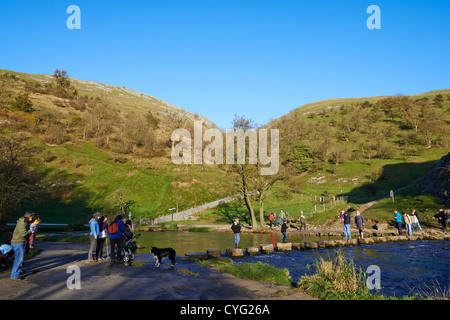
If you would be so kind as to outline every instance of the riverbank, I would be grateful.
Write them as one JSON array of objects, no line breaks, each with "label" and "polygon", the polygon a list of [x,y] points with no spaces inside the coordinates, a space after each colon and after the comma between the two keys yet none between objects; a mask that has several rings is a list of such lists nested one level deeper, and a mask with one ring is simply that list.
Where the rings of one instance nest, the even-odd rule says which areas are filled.
[{"label": "riverbank", "polygon": [[[41,250],[39,254],[24,262],[23,281],[10,281],[10,268],[0,273],[0,299],[5,300],[180,300],[314,300],[314,298],[284,285],[240,279],[229,274],[220,272],[190,261],[186,258],[178,256],[175,268],[171,269],[169,265],[164,264],[159,268],[155,268],[155,260],[151,254],[140,254],[136,256],[136,266],[126,266],[122,264],[109,265],[109,260],[100,261],[96,263],[86,261],[87,254],[89,247],[85,244],[38,241],[37,245]],[[72,273],[67,273],[68,268],[75,265],[80,268],[80,279],[81,289],[68,289],[67,282]]]}]

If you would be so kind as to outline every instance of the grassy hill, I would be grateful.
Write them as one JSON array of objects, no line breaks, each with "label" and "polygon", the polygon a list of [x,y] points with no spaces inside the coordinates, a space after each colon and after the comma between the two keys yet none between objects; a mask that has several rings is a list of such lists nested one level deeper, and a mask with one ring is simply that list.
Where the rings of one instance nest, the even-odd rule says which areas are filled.
[{"label": "grassy hill", "polygon": [[[36,158],[43,173],[48,192],[37,205],[29,204],[17,210],[17,214],[28,208],[32,208],[48,222],[84,223],[89,215],[96,211],[118,214],[121,199],[135,216],[150,218],[169,213],[168,209],[174,207],[182,210],[227,196],[233,192],[233,183],[229,184],[230,174],[225,174],[226,169],[215,166],[176,166],[170,159],[171,146],[170,135],[175,128],[185,128],[192,132],[194,120],[203,120],[204,127],[216,127],[210,120],[183,110],[156,98],[125,88],[69,78],[70,86],[66,88],[59,88],[53,76],[24,74],[0,69],[0,134],[9,138],[18,137],[34,147]],[[25,108],[31,103],[31,110]]]},{"label": "grassy hill", "polygon": [[[236,193],[239,177],[225,165],[174,165],[170,158],[171,144],[170,135],[175,128],[185,128],[192,133],[194,120],[203,119],[205,127],[215,127],[211,121],[153,97],[126,88],[63,77],[70,85],[60,85],[54,76],[25,74],[0,69],[0,134],[4,137],[17,137],[34,147],[37,167],[42,171],[46,193],[38,204],[28,204],[16,210],[16,216],[28,208],[34,209],[46,222],[85,223],[91,213],[99,211],[113,215],[118,214],[120,204],[133,213],[135,218],[151,218],[169,213],[168,208],[186,209]],[[284,211],[295,217],[303,210],[310,223],[331,223],[336,220],[337,212],[350,206],[356,209],[364,203],[384,197],[392,190],[403,189],[395,194],[395,203],[390,199],[380,201],[365,212],[366,218],[373,221],[390,220],[394,207],[402,211],[417,208],[432,223],[432,215],[440,206],[433,197],[418,194],[417,181],[434,166],[434,162],[449,152],[450,88],[407,97],[377,97],[325,100],[303,106],[280,118],[274,120],[265,127],[280,129],[280,160],[287,174],[269,190],[265,202],[265,213]],[[234,216],[240,216],[244,221],[248,219],[244,205],[238,201],[198,214],[201,223],[229,223]],[[332,200],[345,196],[346,202]]]}]

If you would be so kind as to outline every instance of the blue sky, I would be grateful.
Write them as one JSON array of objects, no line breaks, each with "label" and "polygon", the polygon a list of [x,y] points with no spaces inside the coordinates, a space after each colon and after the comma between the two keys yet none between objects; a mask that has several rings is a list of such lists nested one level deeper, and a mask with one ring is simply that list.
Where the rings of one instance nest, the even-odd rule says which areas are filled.
[{"label": "blue sky", "polygon": [[[76,0],[34,1],[0,0],[0,68],[28,73],[51,74],[56,68],[65,69],[71,77],[127,87],[157,97],[181,108],[207,117],[223,129],[229,127],[235,114],[253,118],[259,124],[264,124],[304,104],[330,98],[404,94],[415,94],[433,90],[450,88],[450,1],[394,1],[360,1],[240,0],[88,1]],[[70,4],[81,8],[81,30],[69,30],[65,24],[70,15],[65,11]],[[365,10],[371,5],[377,5],[381,10],[381,30],[369,30],[365,22],[370,16]]]}]

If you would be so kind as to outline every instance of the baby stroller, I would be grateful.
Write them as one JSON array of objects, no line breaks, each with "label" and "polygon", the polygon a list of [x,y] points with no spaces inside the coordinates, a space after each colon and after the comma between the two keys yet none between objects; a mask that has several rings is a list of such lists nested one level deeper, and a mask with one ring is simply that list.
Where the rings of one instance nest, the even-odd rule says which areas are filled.
[{"label": "baby stroller", "polygon": [[7,267],[13,264],[14,260],[14,250],[13,250],[11,245],[12,233],[8,233],[5,238],[5,244],[0,245],[0,263],[1,267]]},{"label": "baby stroller", "polygon": [[138,234],[128,240],[125,239],[127,238],[123,238],[122,250],[123,260],[126,263],[131,260],[134,260],[135,257],[134,254],[137,248],[136,242],[135,240],[142,234]]}]

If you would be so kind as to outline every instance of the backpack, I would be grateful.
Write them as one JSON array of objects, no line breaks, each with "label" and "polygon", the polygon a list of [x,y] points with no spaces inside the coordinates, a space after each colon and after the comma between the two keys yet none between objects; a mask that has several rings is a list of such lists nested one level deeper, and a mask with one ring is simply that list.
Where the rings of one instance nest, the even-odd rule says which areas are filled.
[{"label": "backpack", "polygon": [[118,223],[117,221],[113,221],[109,226],[108,230],[109,234],[116,234],[118,231],[118,227],[119,229]]}]

